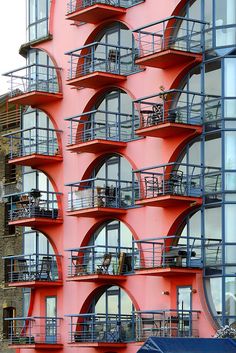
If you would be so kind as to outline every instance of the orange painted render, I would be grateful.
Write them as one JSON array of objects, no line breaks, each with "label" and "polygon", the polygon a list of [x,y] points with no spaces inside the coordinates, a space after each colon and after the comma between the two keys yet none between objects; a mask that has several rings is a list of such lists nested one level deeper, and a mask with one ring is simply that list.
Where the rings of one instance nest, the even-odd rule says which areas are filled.
[{"label": "orange painted render", "polygon": [[[58,348],[58,352],[69,353],[73,350],[68,344],[69,319],[63,315],[78,314],[85,311],[98,288],[106,283],[94,278],[94,281],[72,280],[67,278],[67,271],[69,263],[67,249],[76,248],[87,243],[90,234],[101,224],[102,219],[96,216],[103,217],[103,221],[114,218],[121,220],[132,229],[135,239],[142,239],[173,234],[189,208],[189,204],[175,203],[174,207],[156,207],[144,206],[132,209],[125,212],[106,212],[106,210],[91,210],[89,217],[79,211],[75,211],[79,217],[72,217],[67,210],[67,194],[70,189],[64,185],[73,181],[78,181],[90,174],[91,168],[105,153],[100,149],[92,153],[71,153],[67,145],[67,123],[63,119],[82,113],[88,109],[88,102],[93,102],[93,97],[100,92],[104,92],[104,87],[99,88],[99,81],[96,82],[96,89],[86,88],[78,90],[69,86],[67,80],[68,58],[64,53],[84,45],[100,25],[104,28],[109,21],[96,24],[86,24],[82,26],[73,25],[71,21],[65,19],[66,11],[66,1],[56,1],[52,7],[50,22],[50,32],[53,36],[53,40],[40,44],[39,49],[45,50],[56,63],[56,67],[62,67],[61,76],[63,99],[45,103],[40,100],[40,107],[50,115],[55,123],[55,127],[63,131],[62,138],[62,148],[63,162],[47,165],[42,168],[53,183],[55,190],[63,193],[62,202],[63,223],[54,225],[40,224],[33,220],[31,225],[43,231],[52,243],[56,254],[62,254],[62,266],[63,286],[55,287],[40,287],[33,290],[34,294],[31,298],[30,315],[35,316],[44,316],[45,310],[45,296],[57,295],[58,316],[62,318],[60,334],[62,338],[63,348]],[[134,303],[137,310],[156,310],[176,308],[176,286],[183,285],[190,285],[197,291],[193,296],[193,309],[202,311],[199,317],[199,337],[211,337],[216,331],[206,305],[202,281],[202,274],[197,271],[182,274],[177,272],[171,276],[149,275],[130,275],[123,281],[114,279],[111,283],[120,285],[130,296]],[[131,162],[133,168],[137,169],[169,162],[176,157],[186,142],[186,134],[181,135],[167,139],[148,137],[127,143],[121,154]],[[158,92],[160,85],[168,90],[185,69],[185,65],[180,65],[165,70],[147,67],[144,71],[134,74],[119,82],[113,87],[119,87],[132,94],[135,99]],[[131,29],[162,19],[173,14],[180,1],[176,0],[158,1],[157,7],[157,0],[147,0],[142,3],[127,10],[125,14],[115,18],[123,22]],[[101,352],[116,351],[116,344],[105,349],[105,345],[89,347],[83,344],[82,353],[93,353],[100,349]],[[134,353],[139,349],[140,343],[123,345],[118,350],[122,353]],[[21,347],[20,353],[28,352],[27,347]],[[42,351],[50,351],[50,347],[41,347]],[[118,151],[111,146],[109,153]],[[163,291],[168,291],[171,295],[162,295]]]}]

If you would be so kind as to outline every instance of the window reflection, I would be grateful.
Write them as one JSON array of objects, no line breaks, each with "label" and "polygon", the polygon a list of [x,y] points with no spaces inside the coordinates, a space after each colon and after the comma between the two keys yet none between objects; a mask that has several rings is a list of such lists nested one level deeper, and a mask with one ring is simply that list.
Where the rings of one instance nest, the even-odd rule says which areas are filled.
[{"label": "window reflection", "polygon": [[[236,41],[236,29],[235,25],[236,17],[236,4],[235,0],[205,0],[203,1],[199,0],[188,2],[185,8],[184,15],[185,17],[201,20],[201,19],[208,23],[206,27],[205,40],[205,44],[207,49],[214,47],[219,47],[230,46],[235,45]],[[215,37],[215,43],[211,40]],[[200,14],[204,13],[204,17]]]},{"label": "window reflection", "polygon": [[231,316],[236,316],[236,278],[234,277],[226,277],[225,280],[225,301],[226,311],[226,315]]},{"label": "window reflection", "polygon": [[99,298],[95,298],[93,304],[92,302],[91,308],[95,313],[100,314],[129,314],[131,315],[133,307],[132,302],[130,298],[124,290],[116,286],[109,287]]}]

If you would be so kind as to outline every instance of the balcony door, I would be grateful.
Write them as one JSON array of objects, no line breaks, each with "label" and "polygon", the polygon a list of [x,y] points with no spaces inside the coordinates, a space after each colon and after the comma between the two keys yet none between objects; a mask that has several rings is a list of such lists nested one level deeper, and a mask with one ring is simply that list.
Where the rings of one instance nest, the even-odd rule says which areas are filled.
[{"label": "balcony door", "polygon": [[191,312],[192,308],[192,287],[190,286],[180,286],[182,287],[177,287],[177,300],[178,322],[178,337],[181,337],[192,336],[192,316]]},{"label": "balcony door", "polygon": [[53,297],[46,297],[45,314],[45,342],[48,343],[52,344],[57,342],[57,319],[56,321],[57,313],[57,301],[55,296],[51,296]]}]

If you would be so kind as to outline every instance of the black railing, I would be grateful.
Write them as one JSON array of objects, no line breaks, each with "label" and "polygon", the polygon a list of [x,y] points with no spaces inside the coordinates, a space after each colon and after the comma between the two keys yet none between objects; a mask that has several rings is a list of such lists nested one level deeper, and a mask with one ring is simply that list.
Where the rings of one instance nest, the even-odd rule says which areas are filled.
[{"label": "black railing", "polygon": [[6,318],[5,320],[9,322],[10,331],[8,335],[8,345],[24,345],[47,344],[52,345],[61,343],[61,318],[55,317],[21,317],[17,318]]},{"label": "black railing", "polygon": [[189,310],[181,310],[171,309],[169,310],[161,310],[139,311],[135,312],[136,332],[136,341],[145,341],[148,337],[152,336],[167,337],[198,337],[198,319],[201,311]]},{"label": "black railing", "polygon": [[7,138],[10,146],[10,159],[27,156],[34,154],[38,154],[50,156],[61,156],[61,152],[59,148],[58,141],[59,136],[61,135],[62,131],[51,129],[33,127],[30,128],[13,132],[3,135],[3,136]]},{"label": "black railing", "polygon": [[21,255],[4,257],[5,271],[5,282],[10,283],[24,282],[37,281],[57,281],[61,280],[61,272],[59,264],[60,260],[60,256],[51,254],[32,254],[30,255],[25,254]]},{"label": "black railing", "polygon": [[181,310],[171,309],[169,310],[161,310],[137,311],[130,314],[99,314],[92,313],[76,315],[68,315],[70,319],[69,343],[80,343],[84,342],[89,343],[100,342],[111,343],[123,343],[135,341],[145,341],[149,336],[172,337],[198,337],[198,319],[201,311],[189,310]]},{"label": "black railing", "polygon": [[69,121],[69,135],[68,144],[70,145],[82,143],[98,139],[114,141],[128,141],[134,139],[134,131],[138,124],[138,117],[131,114],[120,113],[100,110],[94,110],[67,119],[65,120]]},{"label": "black railing", "polygon": [[50,93],[59,93],[59,87],[57,75],[57,71],[61,69],[54,66],[33,64],[14,70],[3,75],[10,78],[10,85],[11,95],[15,96],[27,93],[34,91],[38,91]]},{"label": "black railing", "polygon": [[163,88],[160,93],[150,96],[141,98],[135,101],[134,102],[135,111],[138,111],[140,116],[140,123],[139,128],[145,128],[169,122],[170,123],[197,125],[201,125],[205,123],[209,124],[213,122],[221,119],[221,97],[217,96],[200,94],[195,92],[180,90],[181,89],[166,90]]},{"label": "black railing", "polygon": [[75,249],[70,249],[70,263],[68,269],[68,276],[73,277],[89,275],[96,274],[120,275],[132,272],[132,266],[133,258],[132,247],[113,246],[95,245],[86,246]]},{"label": "black railing", "polygon": [[131,315],[119,314],[100,314],[90,313],[92,314],[71,315],[70,320],[69,343],[94,342],[102,342],[119,343],[123,342],[134,341],[135,334],[134,333],[134,322],[132,314]]},{"label": "black railing", "polygon": [[196,53],[201,53],[204,49],[204,31],[206,23],[198,20],[177,16],[172,16],[159,21],[155,22],[133,30],[137,37],[138,47],[138,57],[140,58],[164,51],[168,49],[172,49],[182,51]]},{"label": "black railing", "polygon": [[54,192],[41,191],[37,189],[32,189],[31,191],[3,196],[8,199],[10,209],[9,214],[9,220],[14,221],[31,218],[46,218],[55,220],[56,219],[61,219],[62,217],[61,211],[58,206],[61,200],[61,194]]},{"label": "black railing", "polygon": [[222,187],[221,183],[222,177],[222,173],[220,168],[207,166],[203,167],[198,165],[181,163],[173,163],[175,162],[166,164],[137,170],[133,172],[140,183],[139,195],[138,195],[137,199],[145,199],[168,195],[175,195],[197,197],[201,197],[206,196],[210,202],[211,198],[216,200],[221,191]]},{"label": "black railing", "polygon": [[72,13],[76,11],[82,10],[86,8],[97,4],[101,4],[108,5],[116,7],[122,7],[127,8],[142,2],[145,0],[69,0],[69,2],[67,4],[67,14]]},{"label": "black railing", "polygon": [[129,181],[122,180],[118,181],[113,179],[93,178],[84,180],[66,185],[70,187],[70,191],[68,195],[68,210],[71,211],[82,209],[98,207],[121,208],[125,208],[130,207],[133,203],[133,182]]},{"label": "black railing", "polygon": [[128,75],[138,71],[139,67],[133,63],[136,55],[136,50],[129,47],[119,46],[118,45],[106,44],[99,42],[95,42],[66,53],[70,58],[69,62],[70,64],[70,68],[68,74],[68,80],[85,76],[95,72],[107,72],[120,75]]}]

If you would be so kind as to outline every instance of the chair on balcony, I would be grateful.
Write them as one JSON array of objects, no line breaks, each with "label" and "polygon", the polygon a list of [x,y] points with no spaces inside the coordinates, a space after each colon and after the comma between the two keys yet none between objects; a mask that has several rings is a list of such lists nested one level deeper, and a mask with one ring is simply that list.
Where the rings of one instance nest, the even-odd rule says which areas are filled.
[{"label": "chair on balcony", "polygon": [[51,276],[52,264],[52,257],[50,256],[43,256],[41,262],[41,267],[38,274],[37,279],[39,280],[43,280],[48,281],[52,280]]},{"label": "chair on balcony", "polygon": [[159,123],[163,122],[163,105],[161,104],[154,104],[152,107],[152,111],[148,113],[148,115],[146,123],[147,127],[159,124]]},{"label": "chair on balcony", "polygon": [[183,188],[182,190],[183,184],[183,171],[179,170],[172,170],[168,179],[169,180],[165,180],[165,194],[178,194],[182,195],[183,193]]},{"label": "chair on balcony", "polygon": [[27,281],[31,279],[31,274],[29,268],[29,266],[26,259],[22,258],[17,260],[18,264],[19,274],[18,272],[18,276],[17,280],[15,277],[15,280],[22,281]]},{"label": "chair on balcony", "polygon": [[145,187],[145,198],[150,198],[158,196],[160,187],[159,188],[159,184],[158,177],[152,176],[146,176],[148,177],[144,177]]},{"label": "chair on balcony", "polygon": [[103,260],[101,264],[99,265],[97,265],[97,273],[100,274],[106,274],[110,273],[108,271],[111,264],[112,256],[112,254],[110,253],[105,253],[103,257]]},{"label": "chair on balcony", "polygon": [[119,70],[120,54],[119,50],[115,49],[110,49],[108,53],[108,70],[112,72],[118,72]]}]

